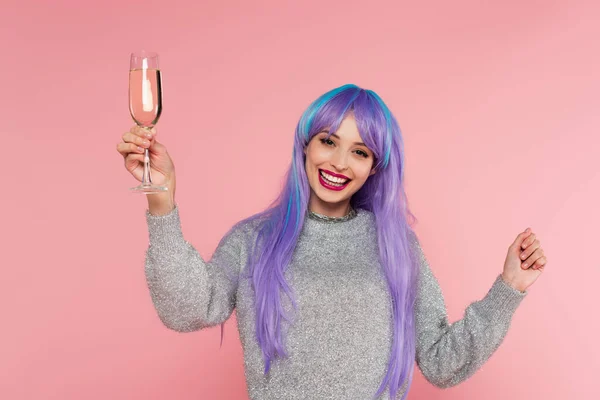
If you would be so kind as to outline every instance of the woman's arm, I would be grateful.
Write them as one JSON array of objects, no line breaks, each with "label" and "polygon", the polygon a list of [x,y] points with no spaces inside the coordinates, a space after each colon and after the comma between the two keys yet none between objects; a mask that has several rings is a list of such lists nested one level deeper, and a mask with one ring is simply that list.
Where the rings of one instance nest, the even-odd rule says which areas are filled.
[{"label": "woman's arm", "polygon": [[451,324],[449,323],[444,299],[439,285],[429,266],[418,240],[414,236],[414,242],[420,261],[420,272],[416,308],[416,362],[426,379],[437,387],[444,388],[455,386],[472,376],[491,356],[502,342],[509,328],[512,316],[527,292],[521,292],[509,286],[499,274],[485,297],[481,300],[473,302],[467,307],[463,318]]},{"label": "woman's arm", "polygon": [[194,246],[185,240],[182,233],[178,205],[167,215],[153,215],[146,209],[146,216],[149,233],[149,244],[145,261],[145,274],[153,303],[160,319],[168,328],[181,332],[189,332],[220,324],[229,318],[235,306],[237,286],[240,268],[240,255],[245,236],[243,230],[238,227],[232,228],[221,240],[210,261],[205,262]]}]

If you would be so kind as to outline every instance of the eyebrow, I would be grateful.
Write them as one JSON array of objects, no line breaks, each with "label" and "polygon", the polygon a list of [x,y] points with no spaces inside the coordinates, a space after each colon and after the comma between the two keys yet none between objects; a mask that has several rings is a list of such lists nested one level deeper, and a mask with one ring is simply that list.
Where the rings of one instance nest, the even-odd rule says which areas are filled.
[{"label": "eyebrow", "polygon": [[[354,142],[354,145],[358,145],[368,147],[362,142]],[[338,139],[341,140],[339,136],[335,133],[332,133],[331,136],[333,136]],[[324,130],[319,133],[325,133],[329,134],[329,130]]]}]

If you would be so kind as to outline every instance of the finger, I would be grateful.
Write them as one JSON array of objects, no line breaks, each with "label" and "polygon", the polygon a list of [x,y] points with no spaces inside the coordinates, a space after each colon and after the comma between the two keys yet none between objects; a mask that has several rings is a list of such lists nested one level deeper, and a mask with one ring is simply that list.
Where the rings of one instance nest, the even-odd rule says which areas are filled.
[{"label": "finger", "polygon": [[130,173],[142,163],[144,162],[144,157],[146,157],[142,154],[136,154],[132,153],[128,155],[124,158],[124,161],[125,167]]},{"label": "finger", "polygon": [[140,135],[145,136],[149,138],[153,137],[156,133],[156,128],[154,127],[150,128],[146,127],[141,127],[139,131]]},{"label": "finger", "polygon": [[543,256],[538,259],[538,261],[537,259],[533,267],[535,270],[543,269],[547,262],[547,260],[545,256]]},{"label": "finger", "polygon": [[125,157],[129,154],[132,153],[142,153],[144,152],[144,148],[136,145],[137,144],[131,143],[126,143],[122,142],[117,144],[117,151],[122,155]]},{"label": "finger", "polygon": [[156,134],[156,128],[154,127],[150,128],[144,127],[140,127],[140,126],[136,124],[131,127],[129,131],[131,133],[144,135],[146,132],[152,132],[150,133]]},{"label": "finger", "polygon": [[543,252],[539,248],[536,250],[524,261],[522,266],[525,268],[528,268],[532,266],[539,258],[543,257]]},{"label": "finger", "polygon": [[526,246],[526,248],[521,252],[520,257],[523,261],[524,260],[530,257],[541,245],[539,241],[540,240],[536,240],[530,245]]},{"label": "finger", "polygon": [[149,147],[150,145],[150,139],[145,137],[134,134],[128,132],[123,135],[123,141],[126,143],[132,143],[138,146],[143,147]]},{"label": "finger", "polygon": [[536,237],[536,235],[532,232],[530,235],[525,238],[521,244],[521,248],[525,249],[529,246],[535,241]]},{"label": "finger", "polygon": [[[133,132],[125,132],[122,137],[124,138],[128,136],[132,135],[148,139],[152,138],[154,135],[151,131],[147,131],[142,129],[137,129]],[[128,141],[126,140],[124,139],[124,141]]]},{"label": "finger", "polygon": [[155,127],[151,127],[137,126],[136,128],[136,132],[138,132],[141,134],[150,133],[154,134],[156,133],[156,129]]},{"label": "finger", "polygon": [[525,231],[520,233],[516,238],[512,245],[515,247],[520,247],[524,239],[530,234],[531,230],[530,228],[527,228]]},{"label": "finger", "polygon": [[541,256],[534,262],[528,267],[535,270],[542,268],[543,268],[546,262],[546,260],[545,256]]},{"label": "finger", "polygon": [[151,129],[146,129],[142,131],[142,136],[148,139],[152,139],[155,135],[156,134],[156,130],[153,128]]}]

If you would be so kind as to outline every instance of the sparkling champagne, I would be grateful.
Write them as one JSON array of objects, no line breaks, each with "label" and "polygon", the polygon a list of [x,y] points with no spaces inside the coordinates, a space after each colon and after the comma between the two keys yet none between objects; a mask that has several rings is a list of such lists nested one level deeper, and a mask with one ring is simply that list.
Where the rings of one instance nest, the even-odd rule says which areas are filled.
[{"label": "sparkling champagne", "polygon": [[130,104],[129,105],[131,116],[138,125],[144,127],[152,127],[157,123],[162,111],[162,103],[161,74],[159,69],[142,68],[140,69],[134,69],[130,70],[129,77]]}]

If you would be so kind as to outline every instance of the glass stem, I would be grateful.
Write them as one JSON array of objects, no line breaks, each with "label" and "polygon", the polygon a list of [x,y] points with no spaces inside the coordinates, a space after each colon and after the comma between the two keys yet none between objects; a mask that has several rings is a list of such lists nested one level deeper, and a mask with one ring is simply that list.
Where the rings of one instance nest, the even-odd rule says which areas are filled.
[{"label": "glass stem", "polygon": [[149,149],[145,147],[144,156],[144,168],[143,173],[142,186],[151,186],[152,184],[150,172],[150,162]]}]

